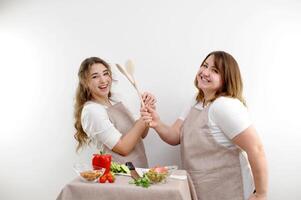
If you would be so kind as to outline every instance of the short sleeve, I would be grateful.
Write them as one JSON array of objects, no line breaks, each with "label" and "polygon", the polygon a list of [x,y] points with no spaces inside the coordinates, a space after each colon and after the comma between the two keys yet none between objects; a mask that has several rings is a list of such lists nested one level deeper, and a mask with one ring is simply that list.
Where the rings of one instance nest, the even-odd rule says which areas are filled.
[{"label": "short sleeve", "polygon": [[85,105],[82,111],[81,120],[83,129],[90,138],[94,138],[99,142],[106,145],[108,148],[112,149],[118,142],[120,140],[121,134],[114,126],[109,119],[106,109],[101,105],[96,103],[90,103]]},{"label": "short sleeve", "polygon": [[209,109],[209,119],[220,128],[223,133],[229,138],[232,139],[246,129],[252,124],[247,108],[237,99],[226,97],[220,97],[213,102]]}]

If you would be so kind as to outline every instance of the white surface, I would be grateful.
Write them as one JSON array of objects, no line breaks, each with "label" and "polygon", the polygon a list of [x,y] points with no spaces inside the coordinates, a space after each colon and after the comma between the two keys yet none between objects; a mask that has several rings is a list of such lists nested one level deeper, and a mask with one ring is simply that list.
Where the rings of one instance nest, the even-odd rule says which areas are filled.
[{"label": "white surface", "polygon": [[[140,87],[153,92],[158,98],[158,109],[165,122],[172,122],[176,119],[194,91],[193,80],[202,59],[212,50],[224,50],[230,52],[237,60],[240,65],[244,81],[246,99],[253,120],[264,142],[270,170],[270,200],[301,199],[300,184],[301,177],[300,114],[300,52],[301,40],[301,2],[296,0],[279,1],[210,1],[206,0],[184,1],[169,0],[137,1],[103,1],[29,1],[1,0],[0,5],[0,90],[1,120],[0,160],[1,164],[0,177],[0,199],[38,199],[49,200],[55,199],[62,187],[76,176],[72,169],[73,163],[90,160],[95,151],[91,148],[76,155],[73,122],[73,108],[78,69],[81,61],[88,56],[99,56],[111,62],[123,63],[130,58],[136,63],[135,76]],[[150,165],[179,165],[179,148],[164,144],[154,132],[150,132],[145,143]]]},{"label": "white surface", "polygon": [[170,175],[169,178],[181,180],[186,180],[187,178],[187,176],[185,175]]}]

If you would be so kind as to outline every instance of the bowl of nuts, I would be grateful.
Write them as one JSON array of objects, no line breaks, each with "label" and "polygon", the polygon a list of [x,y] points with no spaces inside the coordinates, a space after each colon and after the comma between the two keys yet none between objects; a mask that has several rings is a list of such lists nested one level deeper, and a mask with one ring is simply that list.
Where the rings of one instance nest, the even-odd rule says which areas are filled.
[{"label": "bowl of nuts", "polygon": [[94,170],[93,167],[84,163],[76,163],[78,164],[74,164],[73,168],[76,173],[81,177],[81,179],[87,182],[96,182],[99,177],[102,176],[105,170],[106,169]]}]

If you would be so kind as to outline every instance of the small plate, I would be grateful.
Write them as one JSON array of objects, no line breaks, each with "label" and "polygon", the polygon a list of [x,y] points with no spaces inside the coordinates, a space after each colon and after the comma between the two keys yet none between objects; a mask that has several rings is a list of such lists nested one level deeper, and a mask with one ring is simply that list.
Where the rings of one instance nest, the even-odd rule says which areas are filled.
[{"label": "small plate", "polygon": [[114,173],[115,175],[126,176],[131,176],[131,174],[123,173]]}]

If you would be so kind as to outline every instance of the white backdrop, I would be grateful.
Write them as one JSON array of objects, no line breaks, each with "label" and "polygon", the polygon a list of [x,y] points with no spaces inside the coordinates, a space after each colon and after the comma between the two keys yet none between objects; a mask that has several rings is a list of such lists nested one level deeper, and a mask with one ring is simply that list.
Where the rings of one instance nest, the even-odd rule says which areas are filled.
[{"label": "white backdrop", "polygon": [[[79,64],[85,58],[91,56],[99,56],[110,62],[123,63],[129,58],[133,59],[136,65],[136,77],[142,88],[154,93],[158,99],[158,109],[162,119],[170,123],[174,121],[194,92],[193,80],[198,67],[205,56],[212,50],[224,50],[232,54],[240,65],[245,87],[245,94],[252,117],[265,146],[269,164],[270,178],[270,200],[301,199],[300,184],[301,177],[300,114],[300,89],[301,1],[243,1],[187,0],[147,1],[139,0],[119,1],[115,0],[75,1],[30,1],[0,0],[0,86],[1,96],[0,135],[0,200],[13,199],[55,199],[63,186],[76,176],[71,168],[74,162],[89,161],[94,149],[88,149],[79,154],[75,154],[75,145],[73,123],[73,105]],[[152,130],[145,142],[150,165],[179,164],[179,148],[164,144]]]}]

